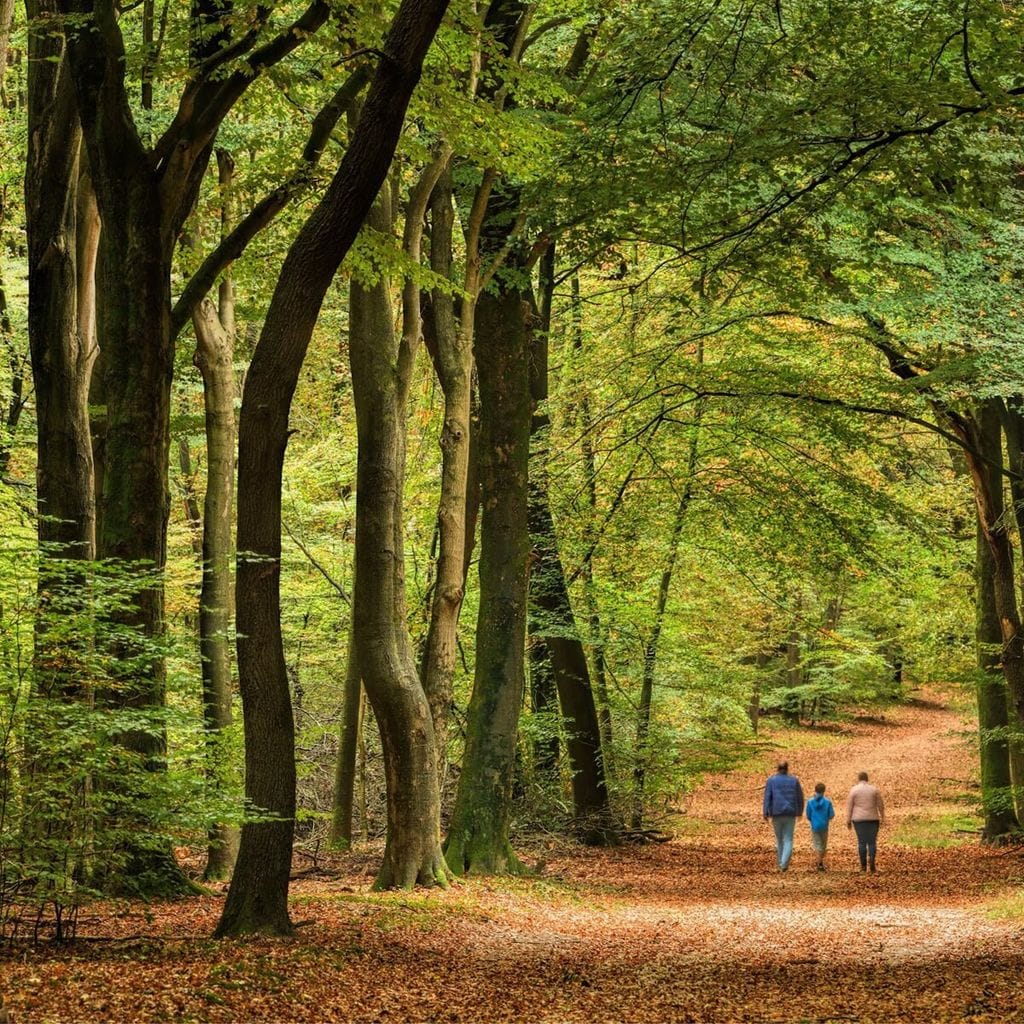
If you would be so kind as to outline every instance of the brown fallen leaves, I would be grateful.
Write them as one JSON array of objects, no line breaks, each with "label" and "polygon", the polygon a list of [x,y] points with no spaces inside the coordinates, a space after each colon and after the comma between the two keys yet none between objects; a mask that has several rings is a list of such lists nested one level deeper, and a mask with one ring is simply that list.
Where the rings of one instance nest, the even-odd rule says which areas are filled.
[{"label": "brown fallen leaves", "polygon": [[784,876],[773,871],[771,833],[759,817],[760,788],[770,757],[752,771],[711,778],[691,800],[683,837],[662,846],[560,851],[540,880],[473,880],[443,892],[372,894],[364,856],[346,860],[339,878],[301,881],[293,889],[293,917],[307,922],[292,940],[210,941],[221,900],[210,896],[149,908],[111,908],[80,922],[83,939],[68,948],[7,951],[0,962],[0,987],[15,1022],[82,1021],[631,1021],[1024,1021],[1024,922],[987,917],[984,907],[1021,884],[1024,866],[1020,851],[984,851],[968,836],[951,848],[919,849],[892,843],[902,820],[948,815],[973,775],[973,761],[955,716],[940,706],[921,704],[832,733],[792,734],[785,753],[807,787],[825,780],[840,812],[847,787],[862,767],[882,786],[893,814],[881,838],[878,876],[856,873],[853,840],[841,826],[833,831],[828,873],[813,873],[806,826],[799,830],[793,868]]}]

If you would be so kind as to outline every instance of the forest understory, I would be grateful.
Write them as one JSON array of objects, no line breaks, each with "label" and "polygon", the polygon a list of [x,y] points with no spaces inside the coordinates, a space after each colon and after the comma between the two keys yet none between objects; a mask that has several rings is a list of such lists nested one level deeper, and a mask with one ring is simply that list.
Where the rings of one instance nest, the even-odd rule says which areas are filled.
[{"label": "forest understory", "polygon": [[[3,951],[2,992],[16,1024],[56,1021],[667,1021],[1005,1021],[1024,1018],[1024,909],[1017,894],[1024,877],[1024,853],[1018,848],[982,848],[972,830],[974,755],[964,717],[940,694],[927,691],[909,704],[828,727],[771,733],[772,744],[740,770],[708,778],[690,797],[671,842],[602,851],[556,846],[531,851],[545,860],[535,878],[458,881],[449,891],[371,892],[380,851],[365,847],[310,874],[308,860],[297,860],[290,912],[299,926],[294,939],[211,940],[223,900],[214,894],[166,904],[89,907],[75,942],[63,947],[11,947]],[[764,776],[782,753],[808,789],[824,780],[841,813],[847,787],[863,768],[883,787],[890,810],[880,841],[878,875],[859,874],[853,836],[833,823],[827,873],[815,873],[806,825],[799,827],[793,865],[787,875],[775,872],[771,832],[758,815]]]}]

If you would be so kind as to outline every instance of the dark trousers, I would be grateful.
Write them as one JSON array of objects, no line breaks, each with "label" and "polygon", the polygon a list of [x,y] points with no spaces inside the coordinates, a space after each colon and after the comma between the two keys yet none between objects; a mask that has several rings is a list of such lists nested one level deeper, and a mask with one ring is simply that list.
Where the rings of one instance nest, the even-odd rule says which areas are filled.
[{"label": "dark trousers", "polygon": [[869,860],[873,867],[876,855],[876,847],[879,824],[879,820],[867,820],[865,821],[854,821],[853,825],[857,836],[860,864],[862,869],[867,867]]}]

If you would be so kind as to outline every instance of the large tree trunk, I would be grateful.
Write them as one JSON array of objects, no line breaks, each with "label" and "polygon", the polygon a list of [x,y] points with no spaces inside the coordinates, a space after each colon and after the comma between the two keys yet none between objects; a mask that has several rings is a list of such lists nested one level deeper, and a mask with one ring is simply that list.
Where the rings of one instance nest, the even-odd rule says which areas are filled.
[{"label": "large tree trunk", "polygon": [[1018,608],[1013,550],[1008,525],[1005,520],[1002,477],[1003,461],[1001,426],[999,412],[994,400],[986,400],[972,417],[960,417],[955,421],[964,433],[967,444],[965,455],[971,477],[979,523],[992,557],[992,584],[1002,643],[1000,660],[1017,724],[1024,725],[1024,640]]},{"label": "large tree trunk", "polygon": [[28,158],[25,188],[29,294],[28,325],[36,405],[38,530],[40,542],[52,556],[85,560],[93,555],[95,505],[88,409],[88,387],[93,353],[91,333],[80,317],[79,248],[89,239],[95,249],[95,226],[83,225],[83,239],[79,239],[79,192],[81,135],[72,84],[60,34],[53,32],[54,4],[29,3]]},{"label": "large tree trunk", "polygon": [[[547,468],[549,421],[546,415],[532,417],[534,448],[531,458],[529,520],[532,548],[530,595],[533,614],[531,657],[531,676],[536,691],[538,679],[552,678],[561,708],[573,790],[575,829],[584,842],[597,845],[617,841],[618,831],[610,808],[602,748],[601,735],[587,661],[570,598],[549,501]],[[531,354],[531,395],[537,405],[548,399],[548,350],[554,287],[554,249],[552,245],[541,264],[541,300]]]},{"label": "large tree trunk", "polygon": [[531,599],[538,609],[534,647],[546,653],[548,666],[554,678],[566,734],[566,743],[572,777],[575,829],[584,843],[598,845],[617,842],[618,832],[610,807],[603,760],[600,731],[587,662],[567,588],[543,474],[539,483],[531,486],[530,527],[533,543],[533,565],[531,571]]},{"label": "large tree trunk", "polygon": [[397,12],[359,122],[340,166],[325,195],[300,230],[287,255],[246,380],[239,426],[237,619],[239,672],[246,743],[246,795],[253,805],[270,811],[276,819],[243,825],[238,861],[217,934],[222,936],[254,931],[290,933],[287,898],[295,808],[294,728],[280,626],[281,486],[291,400],[324,296],[387,175],[411,93],[419,77],[422,61],[446,8],[447,0],[404,0]]},{"label": "large tree trunk", "polygon": [[529,543],[527,518],[529,441],[532,407],[529,386],[529,356],[528,303],[515,287],[501,286],[498,294],[483,293],[478,303],[475,351],[480,393],[480,439],[479,460],[483,506],[481,523],[480,600],[474,685],[467,715],[467,735],[463,767],[446,847],[449,866],[457,873],[500,873],[519,869],[508,835],[518,721],[523,698]]},{"label": "large tree trunk", "polygon": [[357,419],[358,445],[354,643],[363,682],[380,729],[387,783],[387,839],[383,863],[376,881],[377,888],[410,888],[417,884],[447,884],[447,871],[441,848],[437,758],[430,705],[415,666],[406,617],[403,530],[403,487],[405,464],[405,403],[388,284],[385,278],[369,289],[353,284],[350,294],[350,358]]},{"label": "large tree trunk", "polygon": [[[1018,822],[1014,812],[1007,731],[1009,718],[1006,684],[999,667],[1002,639],[994,592],[994,564],[989,546],[979,522],[977,532],[975,579],[976,591],[976,635],[978,670],[977,692],[982,800],[984,816],[983,838],[988,842],[997,842],[1016,829]],[[993,483],[1002,486],[997,478]]]},{"label": "large tree trunk", "polygon": [[[1010,472],[1010,491],[1018,538],[1024,541],[1024,397],[1018,395],[1014,400],[1001,403],[1001,415],[1006,443],[1007,462]],[[1024,728],[1016,714],[1011,714],[1012,728],[1009,737],[1009,757],[1017,821],[1024,820]],[[1018,564],[1017,569],[1019,594],[1024,601],[1024,569]],[[1007,701],[1011,702],[1011,694],[1005,686]]]}]

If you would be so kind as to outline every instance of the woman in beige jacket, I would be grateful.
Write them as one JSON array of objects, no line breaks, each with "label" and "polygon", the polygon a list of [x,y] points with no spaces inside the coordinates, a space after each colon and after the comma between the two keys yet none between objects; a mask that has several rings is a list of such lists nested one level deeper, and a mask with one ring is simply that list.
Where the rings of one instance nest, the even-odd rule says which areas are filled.
[{"label": "woman in beige jacket", "polygon": [[846,808],[847,827],[856,830],[861,871],[876,872],[876,847],[878,831],[884,821],[884,803],[878,788],[868,782],[868,773],[863,771],[858,774],[858,782],[851,790],[848,797]]}]

